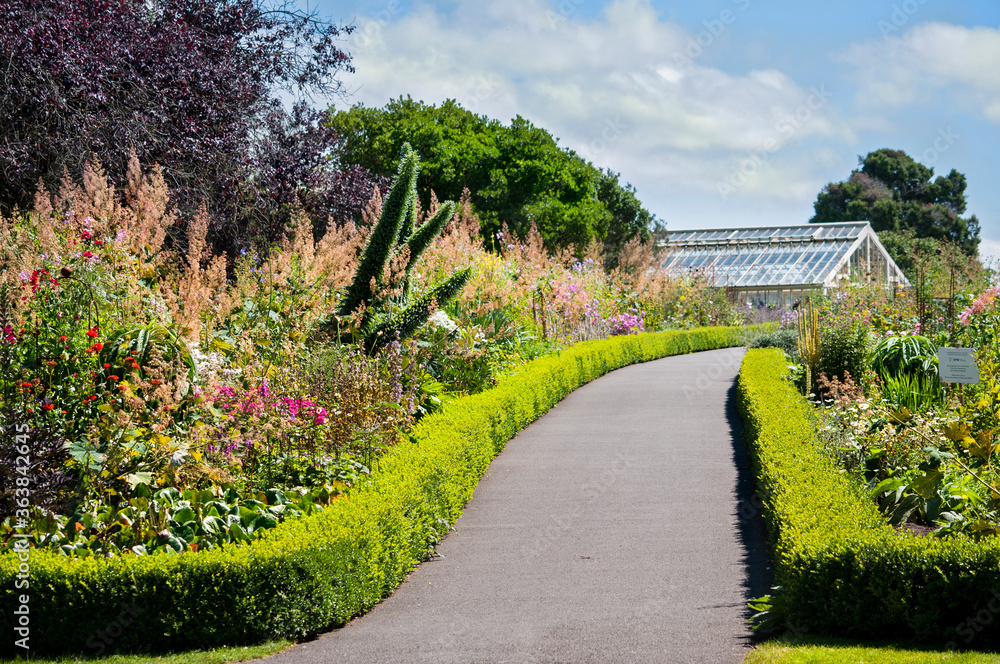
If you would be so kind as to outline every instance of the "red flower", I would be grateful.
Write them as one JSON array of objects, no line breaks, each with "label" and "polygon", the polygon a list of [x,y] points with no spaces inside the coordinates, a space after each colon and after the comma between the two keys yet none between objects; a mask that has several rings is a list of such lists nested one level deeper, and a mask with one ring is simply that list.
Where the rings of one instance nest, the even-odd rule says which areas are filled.
[{"label": "red flower", "polygon": [[109,369],[111,365],[109,363],[105,363],[103,366],[104,369]]},{"label": "red flower", "polygon": [[82,256],[87,259],[91,258],[93,256],[92,252],[88,251],[83,252]]},{"label": "red flower", "polygon": [[81,235],[81,239],[91,239],[91,236],[92,237],[90,232],[86,230],[84,230]]},{"label": "red flower", "polygon": [[98,352],[102,351],[103,349],[103,344],[101,343],[96,343],[93,345],[93,349]]},{"label": "red flower", "polygon": [[86,332],[86,335],[92,338],[96,338],[98,336],[98,332],[94,329],[91,329]]},{"label": "red flower", "polygon": [[58,340],[61,342],[66,343],[64,342],[68,341],[68,337],[64,335],[65,336],[60,336]]},{"label": "red flower", "polygon": [[44,406],[46,410],[51,410],[54,408],[54,404],[50,404],[52,403],[48,404],[44,404],[46,405]]},{"label": "red flower", "polygon": [[121,379],[116,375],[110,375],[109,378],[114,381],[117,381]]}]

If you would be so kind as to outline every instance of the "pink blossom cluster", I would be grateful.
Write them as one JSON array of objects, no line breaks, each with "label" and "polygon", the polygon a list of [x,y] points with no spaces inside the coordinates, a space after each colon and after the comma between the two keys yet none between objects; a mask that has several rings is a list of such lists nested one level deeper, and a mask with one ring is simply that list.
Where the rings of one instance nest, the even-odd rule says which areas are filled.
[{"label": "pink blossom cluster", "polygon": [[1000,287],[994,286],[984,291],[974,300],[970,306],[963,311],[959,316],[960,320],[963,325],[968,325],[972,316],[982,314],[988,311],[995,311],[997,299],[1000,294]]},{"label": "pink blossom cluster", "polygon": [[782,313],[779,324],[779,329],[787,329],[796,326],[798,322],[800,312],[797,310],[792,310]]},{"label": "pink blossom cluster", "polygon": [[644,319],[646,312],[632,309],[628,312],[611,316],[607,320],[610,330],[611,336],[637,334],[644,331]]},{"label": "pink blossom cluster", "polygon": [[265,380],[256,390],[250,390],[240,397],[232,387],[226,386],[220,386],[217,390],[215,402],[230,414],[237,413],[253,415],[261,415],[270,410],[284,415],[293,420],[297,420],[300,413],[312,419],[312,423],[316,425],[326,424],[327,418],[327,411],[308,399],[300,398],[282,397],[276,400],[272,399],[270,390]]}]

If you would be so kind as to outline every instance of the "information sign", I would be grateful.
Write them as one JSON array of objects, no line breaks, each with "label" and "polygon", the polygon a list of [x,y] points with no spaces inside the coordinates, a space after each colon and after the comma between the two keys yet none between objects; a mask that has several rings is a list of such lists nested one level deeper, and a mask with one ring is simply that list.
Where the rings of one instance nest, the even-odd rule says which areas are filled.
[{"label": "information sign", "polygon": [[953,348],[939,347],[938,352],[940,381],[946,383],[955,383],[972,384],[980,382],[978,369],[973,356],[973,348]]}]

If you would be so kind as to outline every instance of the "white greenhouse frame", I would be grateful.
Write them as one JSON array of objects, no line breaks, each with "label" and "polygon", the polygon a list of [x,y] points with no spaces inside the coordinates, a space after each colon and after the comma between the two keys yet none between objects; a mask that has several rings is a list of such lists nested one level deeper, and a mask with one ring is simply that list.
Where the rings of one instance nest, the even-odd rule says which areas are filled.
[{"label": "white greenhouse frame", "polygon": [[854,221],[783,226],[746,227],[671,231],[663,245],[667,250],[663,265],[665,272],[676,274],[696,274],[706,277],[714,286],[726,288],[732,297],[756,305],[781,304],[788,306],[815,290],[828,291],[846,281],[857,283],[880,283],[889,291],[909,286],[909,282],[889,255],[867,221]]}]

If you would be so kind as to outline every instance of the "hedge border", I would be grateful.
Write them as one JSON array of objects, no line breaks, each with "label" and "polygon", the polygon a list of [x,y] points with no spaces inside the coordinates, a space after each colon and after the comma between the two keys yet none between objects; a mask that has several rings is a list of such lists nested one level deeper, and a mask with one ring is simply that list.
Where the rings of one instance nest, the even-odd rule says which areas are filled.
[{"label": "hedge border", "polygon": [[[416,426],[411,441],[397,446],[380,461],[375,481],[358,486],[323,512],[284,523],[252,545],[182,555],[70,560],[48,551],[31,550],[29,595],[31,647],[33,652],[159,651],[250,644],[277,637],[300,638],[344,623],[367,610],[390,593],[457,519],[488,465],[514,435],[578,387],[619,367],[672,355],[740,345],[748,328],[716,328],[634,335],[581,343],[555,355],[538,358],[488,392],[457,399]],[[14,590],[18,564],[13,556],[0,556],[0,613],[12,617],[22,591]],[[6,638],[0,652],[11,655],[18,649]]]},{"label": "hedge border", "polygon": [[738,381],[739,403],[774,552],[775,583],[781,587],[788,620],[817,632],[863,638],[906,638],[937,643],[952,648],[1000,646],[1000,631],[986,627],[1000,616],[1000,540],[947,540],[897,533],[881,516],[872,500],[822,452],[814,429],[812,408],[784,376],[788,372],[782,352],[772,349],[749,350],[743,359]]}]

